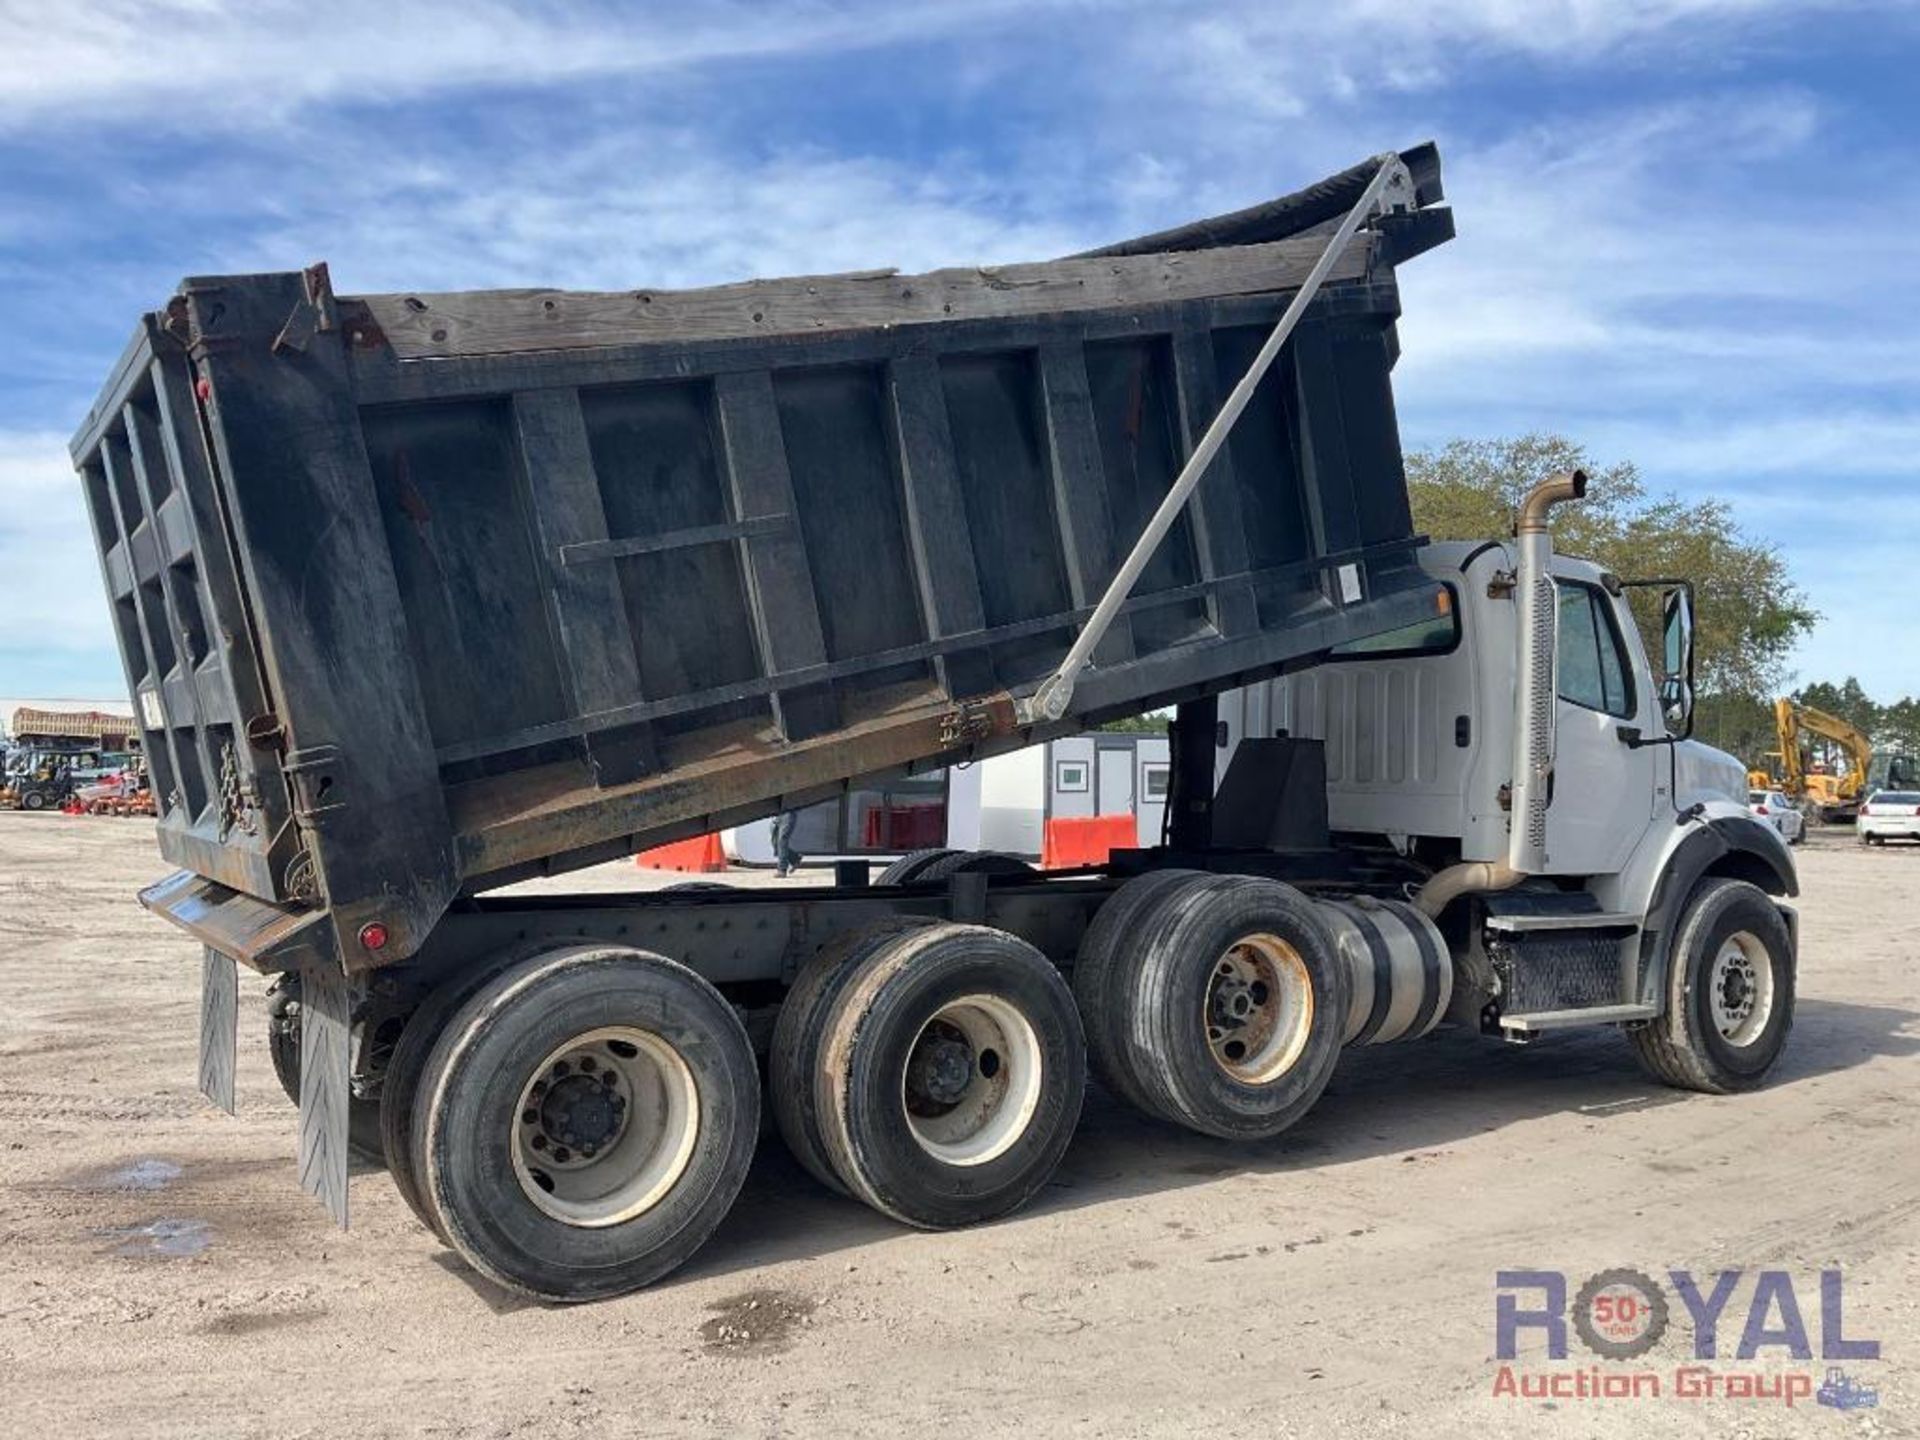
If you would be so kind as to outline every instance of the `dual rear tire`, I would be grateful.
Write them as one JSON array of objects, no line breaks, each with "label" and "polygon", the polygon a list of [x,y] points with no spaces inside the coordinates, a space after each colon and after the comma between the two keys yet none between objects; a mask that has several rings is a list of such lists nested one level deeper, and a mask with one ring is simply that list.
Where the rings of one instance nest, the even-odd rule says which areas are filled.
[{"label": "dual rear tire", "polygon": [[[836,937],[803,969],[781,1008],[773,1040],[769,1089],[779,1130],[800,1162],[822,1182],[909,1226],[942,1230],[995,1219],[1025,1204],[1049,1181],[1071,1142],[1082,1106],[1089,1050],[1104,1081],[1144,1111],[1204,1133],[1238,1139],[1271,1136],[1295,1121],[1322,1092],[1338,1052],[1349,983],[1329,932],[1302,895],[1272,881],[1167,871],[1128,883],[1103,906],[1083,945],[1072,988],[1045,955],[1011,934],[987,927],[896,916]],[[387,1065],[381,1120],[389,1170],[408,1205],[478,1272],[506,1287],[547,1300],[589,1301],[639,1289],[685,1262],[727,1214],[745,1181],[758,1132],[761,1090],[752,1046],[735,1008],[707,981],[668,957],[623,947],[583,944],[498,957],[484,974],[434,992],[408,1022]]]},{"label": "dual rear tire", "polygon": [[[625,948],[588,944],[498,957],[485,975],[435,991],[410,1019],[387,1068],[381,1120],[390,1173],[408,1206],[480,1275],[541,1300],[588,1301],[640,1289],[683,1263],[708,1237],[739,1196],[758,1136],[761,1091],[752,1047],[736,1010],[709,982],[667,957]],[[789,1144],[823,1181],[908,1224],[937,1229],[993,1218],[1020,1206],[1049,1179],[1072,1137],[1084,1089],[1085,1049],[1071,995],[1056,968],[1023,941],[986,927],[893,921],[841,937],[808,966],[781,1013],[773,1089]]]},{"label": "dual rear tire", "polygon": [[874,885],[887,887],[946,880],[958,874],[973,873],[992,875],[1033,875],[1034,866],[1018,856],[998,851],[971,851],[940,848],[929,848],[908,853],[885,867],[874,879]]},{"label": "dual rear tire", "polygon": [[939,1230],[992,1219],[1018,1208],[1048,1181],[1071,1140],[1084,1095],[1085,1045],[1072,996],[1057,969],[1038,951],[1010,934],[983,926],[891,920],[841,937],[823,949],[802,973],[782,1009],[773,1039],[771,1084],[777,1123],[790,1149],[815,1178],[908,1225]]},{"label": "dual rear tire", "polygon": [[385,1128],[392,1174],[411,1207],[475,1270],[507,1288],[552,1301],[588,1301],[640,1289],[685,1262],[731,1208],[746,1178],[758,1132],[760,1089],[752,1048],[738,1014],[709,982],[667,957],[620,947],[579,945],[519,959],[467,991],[441,994],[415,1015],[390,1067]]},{"label": "dual rear tire", "polygon": [[1216,1137],[1238,1140],[1270,1138],[1296,1122],[1322,1094],[1337,1061],[1350,1000],[1350,977],[1330,927],[1305,895],[1275,880],[1166,870],[1131,880],[1104,905],[1083,939],[1074,970],[1074,989],[1086,1027],[1095,1073],[1110,1090],[1149,1115]]}]

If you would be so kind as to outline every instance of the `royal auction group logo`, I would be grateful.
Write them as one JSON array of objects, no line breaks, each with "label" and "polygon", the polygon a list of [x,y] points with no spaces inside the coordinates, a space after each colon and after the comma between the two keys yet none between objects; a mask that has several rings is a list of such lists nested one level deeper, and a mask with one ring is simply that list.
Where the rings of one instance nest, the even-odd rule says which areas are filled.
[{"label": "royal auction group logo", "polygon": [[[1878,1391],[1837,1362],[1879,1361],[1880,1343],[1845,1332],[1843,1275],[1832,1268],[1797,1282],[1787,1270],[1721,1270],[1710,1278],[1679,1269],[1666,1270],[1664,1283],[1640,1269],[1622,1267],[1600,1270],[1575,1287],[1561,1270],[1509,1270],[1496,1273],[1494,1396],[1528,1400],[1722,1400],[1797,1405],[1808,1401],[1845,1410],[1878,1405]],[[1663,1368],[1641,1363],[1678,1329],[1679,1334],[1666,1350],[1686,1352],[1690,1359]],[[1523,1352],[1530,1361],[1562,1362],[1589,1357],[1607,1363],[1519,1365]],[[1826,1361],[1825,1374],[1816,1380],[1811,1361]],[[1731,1356],[1722,1354],[1723,1340],[1732,1340]]]}]

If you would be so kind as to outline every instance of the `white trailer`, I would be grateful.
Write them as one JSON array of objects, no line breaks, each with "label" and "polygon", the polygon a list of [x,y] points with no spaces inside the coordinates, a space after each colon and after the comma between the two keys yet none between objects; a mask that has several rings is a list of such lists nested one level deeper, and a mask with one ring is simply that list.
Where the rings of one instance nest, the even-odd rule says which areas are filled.
[{"label": "white trailer", "polygon": [[[1169,741],[1165,734],[1104,731],[1066,737],[905,781],[853,784],[844,795],[796,811],[793,847],[813,864],[861,858],[890,860],[923,848],[994,851],[1033,859],[1043,855],[1046,824],[1051,819],[1133,814],[1138,845],[1151,848],[1162,840],[1171,767]],[[748,865],[775,864],[772,819],[723,830],[723,850],[730,861]]]},{"label": "white trailer", "polygon": [[1050,819],[1132,814],[1136,819],[1136,842],[1143,847],[1157,846],[1162,838],[1170,774],[1170,749],[1167,735],[1118,732],[1097,732],[1062,738],[980,763],[978,848],[1031,857],[1043,853],[1046,824]]}]

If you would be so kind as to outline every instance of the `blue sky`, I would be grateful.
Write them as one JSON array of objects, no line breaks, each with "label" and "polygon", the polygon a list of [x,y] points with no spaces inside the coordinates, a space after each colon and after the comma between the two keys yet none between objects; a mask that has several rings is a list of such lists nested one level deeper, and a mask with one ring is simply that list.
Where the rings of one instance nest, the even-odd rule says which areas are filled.
[{"label": "blue sky", "polygon": [[601,288],[708,283],[764,274],[1042,258],[1267,197],[1386,149],[1437,138],[1461,237],[1406,268],[1398,395],[1408,444],[1554,428],[1641,469],[1651,488],[1727,498],[1750,533],[1778,542],[1825,620],[1799,659],[1800,680],[1855,674],[1882,700],[1920,689],[1901,582],[1914,572],[1920,433],[1920,188],[1912,155],[1920,6],[1737,0],[1364,0],[1191,5],[985,0],[967,4],[765,3],[580,4],[450,0],[316,6],[271,0],[0,0],[0,429],[0,694],[117,697],[124,691],[64,444],[133,326],[183,275],[329,264],[341,292],[542,284]]}]

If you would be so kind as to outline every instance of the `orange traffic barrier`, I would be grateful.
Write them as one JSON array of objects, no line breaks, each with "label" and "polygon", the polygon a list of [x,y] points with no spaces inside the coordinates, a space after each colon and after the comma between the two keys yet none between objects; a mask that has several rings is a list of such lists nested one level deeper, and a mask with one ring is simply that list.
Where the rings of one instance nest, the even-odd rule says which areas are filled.
[{"label": "orange traffic barrier", "polygon": [[710,873],[724,871],[727,867],[727,860],[718,834],[708,834],[644,850],[636,855],[636,864],[643,868],[689,873]]},{"label": "orange traffic barrier", "polygon": [[1138,846],[1137,818],[1131,813],[1085,817],[1063,817],[1050,819],[1045,823],[1041,867],[1048,870],[1104,863],[1114,849],[1132,849]]}]

